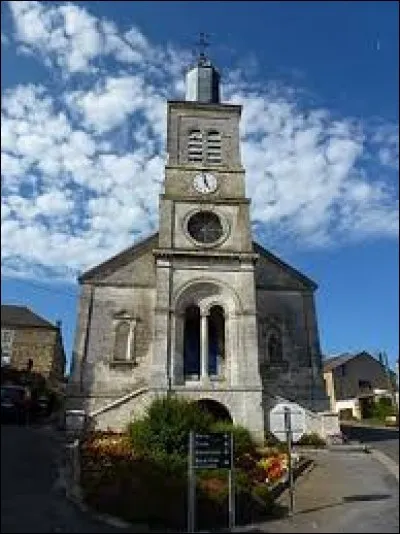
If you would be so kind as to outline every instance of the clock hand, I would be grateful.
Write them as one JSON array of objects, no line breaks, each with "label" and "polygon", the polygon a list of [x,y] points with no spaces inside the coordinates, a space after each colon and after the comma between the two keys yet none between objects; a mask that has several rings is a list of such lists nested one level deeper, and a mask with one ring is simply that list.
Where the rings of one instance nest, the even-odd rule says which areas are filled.
[{"label": "clock hand", "polygon": [[204,183],[205,187],[208,188],[209,188],[209,184],[207,179],[207,175],[205,174],[203,175]]}]

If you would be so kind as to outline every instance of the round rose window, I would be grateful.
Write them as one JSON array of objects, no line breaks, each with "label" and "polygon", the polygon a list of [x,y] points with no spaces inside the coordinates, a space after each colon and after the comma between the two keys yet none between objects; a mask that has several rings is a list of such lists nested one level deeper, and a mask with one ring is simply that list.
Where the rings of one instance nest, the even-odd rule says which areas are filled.
[{"label": "round rose window", "polygon": [[211,244],[219,240],[223,234],[223,228],[220,219],[215,213],[206,211],[200,211],[191,216],[188,222],[187,228],[190,235],[193,239],[201,243],[207,244]]}]

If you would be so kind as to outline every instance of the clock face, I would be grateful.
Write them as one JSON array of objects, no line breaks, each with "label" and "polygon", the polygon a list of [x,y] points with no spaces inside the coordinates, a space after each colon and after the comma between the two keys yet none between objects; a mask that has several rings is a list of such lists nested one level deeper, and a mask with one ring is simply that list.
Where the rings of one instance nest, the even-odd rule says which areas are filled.
[{"label": "clock face", "polygon": [[216,177],[210,173],[202,172],[195,176],[193,182],[194,188],[200,193],[205,194],[214,192],[217,188],[218,184]]}]

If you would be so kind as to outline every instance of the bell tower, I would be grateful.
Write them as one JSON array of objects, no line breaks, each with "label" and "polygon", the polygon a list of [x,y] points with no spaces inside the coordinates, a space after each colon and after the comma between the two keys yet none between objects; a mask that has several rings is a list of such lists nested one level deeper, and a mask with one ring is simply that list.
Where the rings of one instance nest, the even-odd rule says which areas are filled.
[{"label": "bell tower", "polygon": [[[241,164],[239,129],[241,106],[220,103],[220,74],[203,52],[187,71],[185,100],[167,102],[167,145],[168,159],[165,169],[164,191],[160,196],[159,246],[154,252],[156,260],[157,294],[152,372],[153,381],[160,388],[200,395],[207,394],[234,412],[240,408],[241,415],[235,419],[248,423],[252,417],[258,430],[263,426],[261,411],[261,382],[259,373],[254,273],[254,266],[257,256],[253,251],[249,212],[250,201],[245,197],[245,172]],[[242,396],[245,388],[249,401],[248,405]],[[254,400],[259,408],[254,409]]]},{"label": "bell tower", "polygon": [[[245,196],[245,173],[241,163],[239,129],[241,106],[220,103],[220,76],[217,70],[204,55],[200,54],[197,63],[188,69],[186,76],[186,101],[169,101],[167,113],[167,142],[168,162],[165,169],[165,191],[161,199],[160,214],[160,247],[164,247],[203,250],[225,250],[247,252],[252,252],[249,215],[249,201]],[[194,219],[191,219],[192,209],[203,212]],[[215,216],[205,214],[213,212]]]}]

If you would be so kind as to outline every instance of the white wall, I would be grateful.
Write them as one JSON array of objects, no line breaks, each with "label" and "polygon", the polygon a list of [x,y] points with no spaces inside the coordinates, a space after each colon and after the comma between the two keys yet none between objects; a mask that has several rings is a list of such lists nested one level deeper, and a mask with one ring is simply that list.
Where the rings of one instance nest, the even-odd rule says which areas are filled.
[{"label": "white wall", "polygon": [[335,406],[335,412],[339,413],[341,411],[339,410],[347,409],[351,409],[352,411],[353,416],[359,419],[361,418],[360,414],[360,410],[358,401],[355,397],[354,399],[349,399],[338,401],[336,401]]}]

